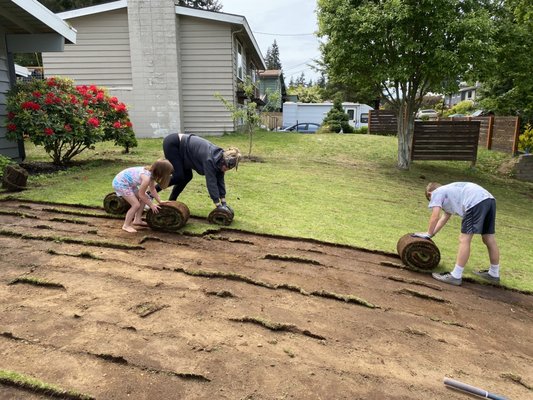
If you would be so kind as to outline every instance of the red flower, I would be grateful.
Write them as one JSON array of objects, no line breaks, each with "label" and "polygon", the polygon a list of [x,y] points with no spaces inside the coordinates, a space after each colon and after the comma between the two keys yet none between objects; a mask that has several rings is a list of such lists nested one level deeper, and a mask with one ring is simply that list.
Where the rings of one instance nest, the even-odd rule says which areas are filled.
[{"label": "red flower", "polygon": [[72,131],[72,127],[68,124],[65,124],[64,127],[65,131],[70,132]]},{"label": "red flower", "polygon": [[132,123],[129,121],[127,121],[126,124],[127,127],[132,127]]},{"label": "red flower", "polygon": [[15,118],[16,114],[12,112],[9,112],[7,116],[9,121],[10,120],[11,120]]},{"label": "red flower", "polygon": [[116,97],[111,97],[109,100],[110,103],[113,104],[118,103],[118,98]]},{"label": "red flower", "polygon": [[50,128],[45,128],[44,131],[45,134],[49,136],[53,135],[54,133],[54,131]]},{"label": "red flower", "polygon": [[113,123],[113,127],[117,129],[120,129],[121,127],[121,123],[118,121],[117,121]]},{"label": "red flower", "polygon": [[83,99],[83,105],[86,106],[87,106],[89,102],[87,102],[89,101],[85,99],[84,101]]},{"label": "red flower", "polygon": [[101,91],[97,93],[96,98],[97,100],[102,101],[104,98],[104,93]]},{"label": "red flower", "polygon": [[47,98],[45,100],[45,104],[53,104],[54,102],[54,98],[52,97],[48,97],[47,95]]},{"label": "red flower", "polygon": [[49,78],[47,81],[47,85],[50,87],[52,86],[56,86],[56,83],[55,78],[51,77],[53,78]]},{"label": "red flower", "polygon": [[28,102],[24,102],[21,107],[24,109],[40,110],[40,105],[36,103],[31,101],[26,101]]},{"label": "red flower", "polygon": [[17,127],[15,124],[11,123],[7,125],[7,130],[10,131],[14,131],[18,128]]},{"label": "red flower", "polygon": [[98,127],[99,126],[99,122],[98,118],[92,117],[93,118],[89,118],[87,122],[90,125],[94,127]]},{"label": "red flower", "polygon": [[33,94],[34,97],[40,98],[42,96],[41,92],[37,91],[34,91]]}]

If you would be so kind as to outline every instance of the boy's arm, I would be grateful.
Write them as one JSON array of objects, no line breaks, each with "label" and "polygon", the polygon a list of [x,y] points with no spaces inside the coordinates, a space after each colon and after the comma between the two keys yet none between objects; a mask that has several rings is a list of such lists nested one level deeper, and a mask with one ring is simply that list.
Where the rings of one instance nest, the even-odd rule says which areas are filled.
[{"label": "boy's arm", "polygon": [[440,216],[442,208],[440,207],[433,207],[431,216],[429,222],[428,230],[428,234],[432,237],[436,235],[444,226],[448,221],[451,216],[451,214],[444,212]]}]

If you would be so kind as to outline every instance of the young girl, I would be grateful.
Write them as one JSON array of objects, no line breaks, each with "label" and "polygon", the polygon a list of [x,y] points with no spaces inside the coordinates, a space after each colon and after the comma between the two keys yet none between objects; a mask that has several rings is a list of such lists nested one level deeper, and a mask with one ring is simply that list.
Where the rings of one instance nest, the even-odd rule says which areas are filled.
[{"label": "young girl", "polygon": [[115,176],[112,184],[117,196],[123,197],[131,206],[126,214],[124,223],[122,229],[128,232],[133,233],[138,231],[131,225],[143,226],[147,226],[146,222],[142,221],[141,217],[144,210],[144,205],[147,205],[155,213],[159,212],[159,206],[153,203],[146,193],[149,190],[151,194],[160,205],[161,201],[155,187],[156,183],[163,188],[167,188],[173,171],[173,165],[167,160],[158,160],[150,166],[127,168]]}]

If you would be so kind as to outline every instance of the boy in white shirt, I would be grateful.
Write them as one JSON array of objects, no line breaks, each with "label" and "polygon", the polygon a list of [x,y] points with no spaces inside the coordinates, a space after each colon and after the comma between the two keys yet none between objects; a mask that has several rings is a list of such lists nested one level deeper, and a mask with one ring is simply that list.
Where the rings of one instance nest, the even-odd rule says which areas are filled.
[{"label": "boy in white shirt", "polygon": [[448,273],[432,273],[433,278],[445,283],[461,286],[463,270],[469,258],[471,242],[474,234],[481,234],[483,242],[487,247],[490,263],[489,270],[474,271],[475,274],[493,283],[499,283],[499,250],[495,238],[495,227],[496,205],[495,199],[487,190],[476,184],[468,182],[455,182],[443,186],[439,183],[431,182],[426,186],[426,197],[429,201],[429,206],[432,210],[427,233],[416,233],[415,236],[430,238],[440,231],[454,213],[462,218],[461,233],[459,237],[459,247],[454,269]]}]

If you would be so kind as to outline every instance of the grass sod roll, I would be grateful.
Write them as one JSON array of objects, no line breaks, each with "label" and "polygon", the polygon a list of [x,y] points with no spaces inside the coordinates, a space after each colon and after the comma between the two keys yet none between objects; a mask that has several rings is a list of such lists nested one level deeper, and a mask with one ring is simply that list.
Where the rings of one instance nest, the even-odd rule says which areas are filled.
[{"label": "grass sod roll", "polygon": [[105,196],[103,203],[105,211],[110,214],[122,215],[126,213],[129,209],[131,207],[129,203],[123,198],[119,196],[117,196],[115,192],[111,192]]},{"label": "grass sod roll", "polygon": [[413,237],[411,233],[408,233],[400,238],[397,244],[397,251],[403,263],[408,266],[422,270],[432,270],[436,268],[440,261],[440,252],[438,248],[432,240],[423,238]]},{"label": "grass sod roll", "polygon": [[227,226],[231,224],[233,220],[234,216],[233,212],[230,211],[232,210],[227,210],[219,208],[216,208],[212,210],[208,216],[208,223],[213,224]]},{"label": "grass sod roll", "polygon": [[175,231],[185,226],[190,216],[189,208],[183,203],[176,201],[167,201],[159,205],[159,212],[155,213],[151,210],[148,211],[146,215],[146,221],[151,228],[155,230],[168,231]]}]

